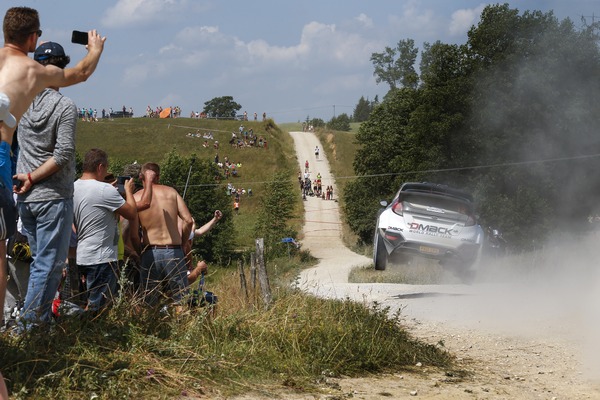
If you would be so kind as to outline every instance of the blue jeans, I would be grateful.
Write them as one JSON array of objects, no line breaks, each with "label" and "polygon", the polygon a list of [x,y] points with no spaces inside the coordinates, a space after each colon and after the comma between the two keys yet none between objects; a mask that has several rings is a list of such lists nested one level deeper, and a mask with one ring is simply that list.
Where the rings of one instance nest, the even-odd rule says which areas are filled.
[{"label": "blue jeans", "polygon": [[188,291],[188,286],[186,260],[182,249],[148,249],[142,253],[141,262],[142,264],[141,277],[142,284],[145,290],[145,299],[146,303],[153,305],[157,303],[162,290],[161,286],[166,286],[168,295],[175,303],[179,303]]},{"label": "blue jeans", "polygon": [[52,316],[51,309],[52,302],[57,292],[62,276],[62,271],[65,266],[73,220],[73,199],[63,199],[51,201],[41,202],[18,203],[18,211],[23,224],[24,235],[28,238],[33,260],[30,266],[30,274],[27,293],[25,299],[22,320],[32,322],[49,322]]},{"label": "blue jeans", "polygon": [[95,311],[109,303],[115,298],[116,294],[118,271],[118,264],[117,261],[91,265],[78,265],[80,273],[84,275],[86,279],[86,285],[88,298],[87,305],[87,311]]}]

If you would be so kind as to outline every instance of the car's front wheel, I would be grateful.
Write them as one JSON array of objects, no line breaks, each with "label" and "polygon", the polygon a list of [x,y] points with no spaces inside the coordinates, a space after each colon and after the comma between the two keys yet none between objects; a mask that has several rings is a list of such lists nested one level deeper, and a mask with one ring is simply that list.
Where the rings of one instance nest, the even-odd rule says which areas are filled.
[{"label": "car's front wheel", "polygon": [[377,231],[376,231],[374,239],[373,257],[375,270],[385,270],[387,265],[388,258],[384,243],[383,242],[383,238],[379,235]]}]

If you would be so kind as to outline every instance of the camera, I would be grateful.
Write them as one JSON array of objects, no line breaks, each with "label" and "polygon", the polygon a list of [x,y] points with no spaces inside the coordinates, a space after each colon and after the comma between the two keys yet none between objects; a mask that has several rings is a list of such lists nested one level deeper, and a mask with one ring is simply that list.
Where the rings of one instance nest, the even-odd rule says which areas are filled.
[{"label": "camera", "polygon": [[87,45],[88,43],[88,34],[89,33],[80,31],[74,30],[73,29],[72,35],[71,42],[76,44]]},{"label": "camera", "polygon": [[125,189],[124,185],[126,181],[131,179],[133,177],[129,176],[118,176],[117,179],[117,188],[118,192],[122,195],[125,195]]}]

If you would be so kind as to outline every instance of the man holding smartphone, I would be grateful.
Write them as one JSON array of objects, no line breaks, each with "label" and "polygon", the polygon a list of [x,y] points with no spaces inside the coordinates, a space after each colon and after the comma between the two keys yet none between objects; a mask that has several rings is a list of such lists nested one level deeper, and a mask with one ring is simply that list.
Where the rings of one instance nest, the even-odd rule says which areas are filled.
[{"label": "man holding smartphone", "polygon": [[[29,58],[27,54],[35,50],[39,39],[42,34],[38,12],[28,7],[12,7],[6,11],[3,23],[4,47],[0,49],[0,118],[3,122],[0,126],[0,212],[0,226],[8,228],[0,230],[0,306],[4,304],[7,280],[6,241],[14,232],[15,226],[14,219],[15,208],[10,189],[12,187],[10,150],[16,125],[38,93],[49,87],[67,87],[87,80],[96,69],[104,47],[105,37],[103,38],[94,30],[88,32],[87,54],[75,67],[63,69],[53,66],[43,66],[33,59]],[[38,178],[35,174],[28,173],[27,181],[31,187]],[[0,307],[0,321],[3,321],[3,307]]]}]

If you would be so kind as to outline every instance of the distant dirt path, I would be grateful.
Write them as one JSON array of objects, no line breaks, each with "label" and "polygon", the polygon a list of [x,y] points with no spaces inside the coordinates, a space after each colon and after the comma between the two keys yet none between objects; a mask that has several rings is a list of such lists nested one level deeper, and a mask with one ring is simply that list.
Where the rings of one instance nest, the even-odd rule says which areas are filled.
[{"label": "distant dirt path", "polygon": [[[353,267],[359,265],[364,265],[370,262],[369,258],[358,255],[350,250],[342,244],[339,205],[337,201],[330,201],[308,196],[304,203],[305,213],[305,224],[303,230],[303,247],[309,249],[312,255],[319,259],[319,263],[317,267],[305,270],[301,274],[301,280],[303,285],[314,287],[318,286],[332,288],[336,285],[348,283],[348,274]],[[327,160],[321,144],[318,139],[313,133],[305,132],[291,132],[292,139],[294,139],[300,172],[304,173],[305,160],[309,161],[310,179],[316,179],[317,173],[321,174],[322,184],[324,188],[329,185],[334,185],[334,199],[339,194]],[[314,149],[318,146],[321,151],[317,160]]]}]

